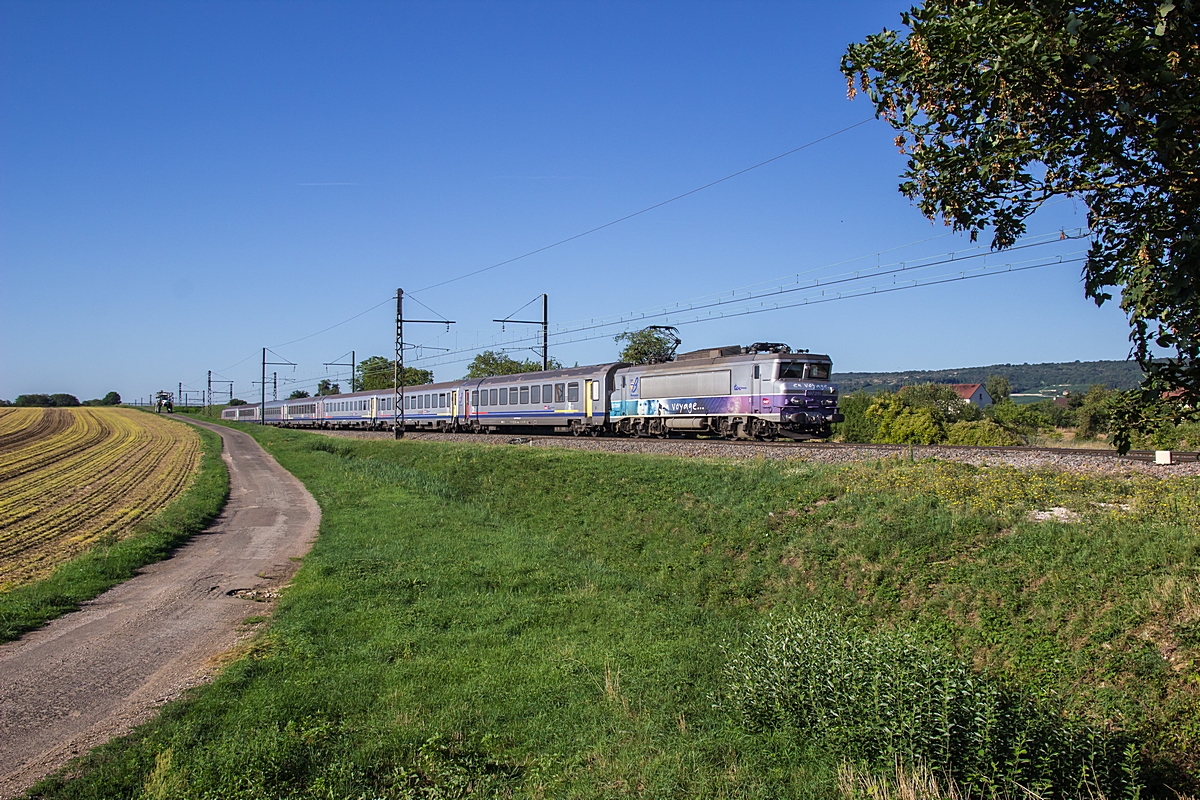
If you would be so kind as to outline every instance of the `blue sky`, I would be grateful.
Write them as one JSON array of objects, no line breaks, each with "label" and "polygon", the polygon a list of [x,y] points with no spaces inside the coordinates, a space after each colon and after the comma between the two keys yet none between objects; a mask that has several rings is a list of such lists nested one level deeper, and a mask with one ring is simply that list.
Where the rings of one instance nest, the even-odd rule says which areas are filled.
[{"label": "blue sky", "polygon": [[[614,360],[613,334],[639,326],[621,315],[711,296],[728,297],[727,310],[751,308],[737,290],[757,283],[761,292],[793,282],[932,262],[969,253],[971,244],[923,218],[895,189],[903,164],[886,125],[876,120],[640,216],[466,280],[417,291],[531,251],[673,197],[871,117],[865,100],[848,101],[838,62],[845,45],[898,21],[905,3],[504,2],[482,3],[125,3],[3,2],[0,6],[0,395],[65,391],[87,398],[115,389],[131,400],[160,388],[201,388],[209,368],[234,381],[237,395],[252,397],[263,345],[299,366],[276,368],[287,391],[338,373],[321,362],[391,352],[395,287],[458,324],[410,326],[408,336],[440,380],[458,377],[478,346],[527,346],[515,338],[534,330],[491,324],[546,291],[550,296],[551,354],[568,364]],[[1115,304],[1099,309],[1084,297],[1077,262],[1029,271],[683,325],[684,349],[768,340],[831,354],[839,370],[889,370],[1126,357],[1128,326]],[[1030,233],[1047,234],[1084,225],[1084,206],[1067,200],[1038,212]],[[985,260],[1030,266],[1084,247],[1067,241]],[[983,258],[914,272],[917,282],[976,269]],[[892,285],[888,276],[838,286],[845,294]],[[820,299],[820,288],[779,297]],[[624,321],[595,329],[591,320]]]}]

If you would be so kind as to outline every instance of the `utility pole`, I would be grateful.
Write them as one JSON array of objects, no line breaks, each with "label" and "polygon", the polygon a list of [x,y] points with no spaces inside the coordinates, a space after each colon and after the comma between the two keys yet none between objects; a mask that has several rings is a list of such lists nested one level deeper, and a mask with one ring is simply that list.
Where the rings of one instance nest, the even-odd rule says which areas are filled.
[{"label": "utility pole", "polygon": [[182,386],[181,382],[179,382],[176,396],[177,400],[182,398]]},{"label": "utility pole", "polygon": [[421,323],[444,324],[448,326],[456,323],[450,320],[411,319],[405,320],[403,316],[403,289],[398,287],[397,292],[394,375],[393,416],[394,438],[399,439],[403,437],[405,420],[404,397],[404,385],[405,381],[403,357],[404,346],[403,337],[403,322]]},{"label": "utility pole", "polygon": [[[262,347],[262,378],[260,386],[261,388],[260,424],[265,426],[265,367],[268,365],[289,365],[295,367],[294,363],[289,361],[273,362],[268,362],[266,359],[267,353],[270,352],[277,357],[283,358],[266,347]],[[232,392],[232,381],[231,383],[231,394]]]},{"label": "utility pole", "polygon": [[403,379],[403,289],[398,287],[396,297],[397,301],[394,370],[393,421],[394,438],[399,439],[403,437],[405,421],[404,414]]},{"label": "utility pole", "polygon": [[208,369],[207,384],[206,404],[205,402],[206,409],[210,408],[212,404],[212,371]]},{"label": "utility pole", "polygon": [[273,401],[278,401],[277,392],[277,372],[273,372]]},{"label": "utility pole", "polygon": [[542,293],[542,308],[543,312],[541,320],[520,320],[509,318],[491,320],[494,322],[521,324],[539,324],[542,328],[542,367],[543,371],[549,370],[548,343],[548,294]]}]

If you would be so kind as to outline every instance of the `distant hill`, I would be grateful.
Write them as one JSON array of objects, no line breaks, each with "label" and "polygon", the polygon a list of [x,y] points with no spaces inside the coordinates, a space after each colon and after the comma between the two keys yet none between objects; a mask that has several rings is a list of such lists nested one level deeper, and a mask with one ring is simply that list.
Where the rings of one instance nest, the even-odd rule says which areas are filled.
[{"label": "distant hill", "polygon": [[1025,364],[1008,364],[940,370],[927,370],[900,372],[851,372],[835,373],[833,379],[843,394],[859,390],[874,392],[897,389],[906,385],[925,383],[983,383],[988,376],[998,374],[1007,377],[1014,393],[1039,393],[1045,390],[1069,390],[1073,392],[1083,391],[1095,383],[1118,389],[1130,389],[1136,387],[1142,379],[1142,371],[1135,361],[1101,361],[1077,362]]}]

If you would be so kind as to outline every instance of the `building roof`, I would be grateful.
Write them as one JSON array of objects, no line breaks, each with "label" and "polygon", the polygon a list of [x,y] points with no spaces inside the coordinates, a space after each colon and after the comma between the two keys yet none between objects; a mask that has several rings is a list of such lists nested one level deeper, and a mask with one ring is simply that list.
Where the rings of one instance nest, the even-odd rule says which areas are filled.
[{"label": "building roof", "polygon": [[968,400],[984,385],[980,383],[975,383],[971,384],[950,384],[950,388],[954,389],[961,399]]}]

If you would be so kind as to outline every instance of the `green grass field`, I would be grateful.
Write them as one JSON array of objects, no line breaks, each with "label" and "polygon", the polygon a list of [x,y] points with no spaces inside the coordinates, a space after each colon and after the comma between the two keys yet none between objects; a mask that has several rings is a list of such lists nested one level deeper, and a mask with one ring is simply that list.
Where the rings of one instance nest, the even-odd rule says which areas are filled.
[{"label": "green grass field", "polygon": [[[1104,759],[1126,782],[1116,794],[1173,797],[1200,765],[1200,697],[1195,660],[1200,653],[1200,482],[1108,479],[899,460],[844,467],[772,462],[722,462],[508,446],[335,440],[313,434],[246,428],[313,492],[324,513],[319,538],[271,620],[246,619],[261,635],[221,676],[130,736],[101,748],[32,793],[53,798],[698,797],[839,797],[838,771],[847,757],[886,774],[905,742],[889,731],[891,708],[944,691],[948,677],[978,697],[960,708],[992,708],[1015,720],[987,730],[1034,730],[1033,741]],[[800,703],[797,688],[838,664],[848,665],[829,691]],[[1028,512],[1058,506],[1078,514],[1077,522],[1029,521]],[[803,645],[810,667],[782,664]],[[1044,793],[1086,797],[1088,787],[1060,788]],[[792,636],[817,617],[817,635]],[[955,775],[980,786],[965,765]],[[998,784],[997,794],[1020,795],[1011,785]],[[816,701],[823,718],[803,717]]]}]

